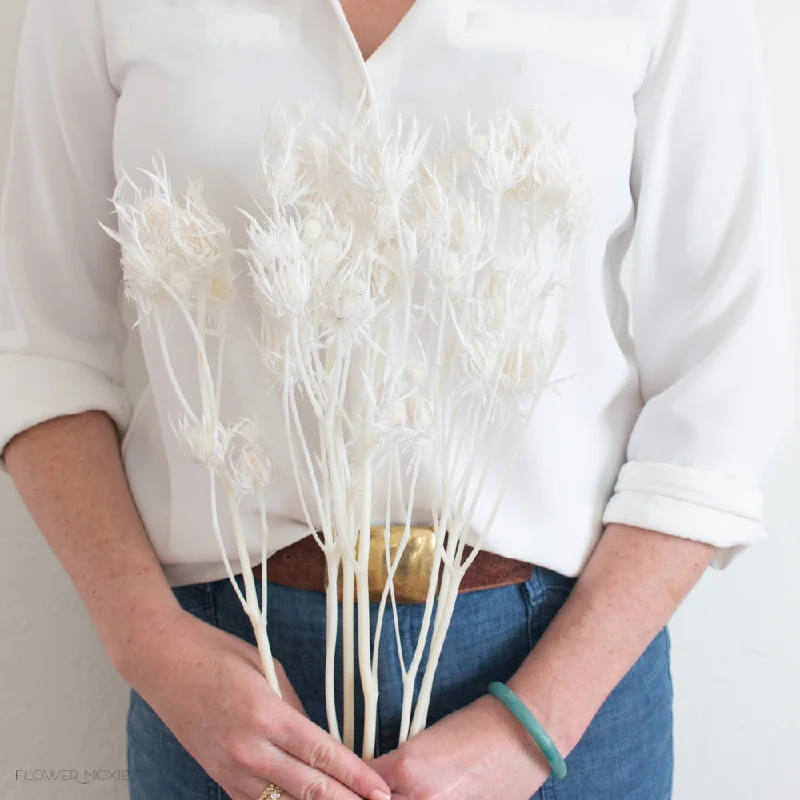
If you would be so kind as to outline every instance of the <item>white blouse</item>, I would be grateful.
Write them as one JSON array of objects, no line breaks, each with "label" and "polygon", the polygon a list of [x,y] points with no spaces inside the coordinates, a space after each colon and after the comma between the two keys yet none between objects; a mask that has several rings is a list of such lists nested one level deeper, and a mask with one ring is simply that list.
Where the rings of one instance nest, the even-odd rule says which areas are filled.
[{"label": "white blouse", "polygon": [[[207,203],[243,248],[246,223],[239,209],[254,210],[263,122],[277,101],[303,104],[325,121],[356,104],[368,80],[380,115],[392,120],[398,113],[432,126],[488,117],[499,109],[544,112],[559,124],[569,124],[566,142],[594,197],[595,225],[572,253],[572,309],[566,344],[554,378],[568,378],[542,398],[485,548],[576,576],[586,563],[606,523],[623,523],[715,545],[717,569],[764,536],[759,481],[792,423],[793,389],[789,287],[769,105],[755,19],[748,0],[419,0],[375,54],[364,62],[335,0],[30,0],[20,51],[11,147],[0,226],[0,448],[23,429],[57,416],[102,408],[124,433],[124,460],[136,504],[171,585],[222,578],[225,573],[210,523],[208,474],[181,449],[171,427],[180,410],[151,327],[140,327],[150,383],[134,412],[123,390],[122,352],[127,333],[119,307],[119,249],[97,222],[115,225],[110,198],[123,171],[135,177],[161,153],[177,190],[200,178]],[[234,345],[223,376],[226,416],[255,413],[275,440],[267,505],[273,551],[307,534],[284,447],[280,402],[258,392],[252,355]],[[190,336],[173,320],[166,333],[178,377],[191,386],[196,356]],[[632,241],[635,259],[632,327],[619,273]],[[261,560],[259,515],[254,507],[244,521],[252,561]],[[415,499],[419,521],[431,513],[427,476]],[[475,536],[486,523],[492,504],[480,502],[475,512]],[[245,292],[239,310],[244,320],[257,311]],[[382,524],[384,499],[376,487],[374,515]],[[234,565],[236,552],[226,522],[223,531]],[[487,485],[503,480],[499,462]]]}]

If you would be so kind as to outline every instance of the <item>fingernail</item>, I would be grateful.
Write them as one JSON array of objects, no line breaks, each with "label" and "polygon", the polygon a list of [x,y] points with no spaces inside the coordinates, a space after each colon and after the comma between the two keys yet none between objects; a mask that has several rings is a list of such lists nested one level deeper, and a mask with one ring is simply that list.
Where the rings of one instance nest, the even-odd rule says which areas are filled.
[{"label": "fingernail", "polygon": [[369,800],[391,800],[391,796],[388,794],[380,790],[374,790],[370,795]]}]

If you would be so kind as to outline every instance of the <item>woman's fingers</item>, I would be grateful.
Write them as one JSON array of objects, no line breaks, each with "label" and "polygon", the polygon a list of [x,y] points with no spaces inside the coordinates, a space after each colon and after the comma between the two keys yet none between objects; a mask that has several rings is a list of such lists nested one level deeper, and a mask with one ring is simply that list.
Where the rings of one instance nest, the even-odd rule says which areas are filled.
[{"label": "woman's fingers", "polygon": [[[359,795],[343,785],[337,780],[269,744],[264,742],[263,747],[246,759],[242,759],[240,776],[233,781],[235,790],[250,800],[257,800],[271,781],[283,789],[282,800],[295,800],[295,798],[325,798],[325,800],[360,800],[367,795]],[[389,795],[385,795],[385,800],[389,800]]]},{"label": "woman's fingers", "polygon": [[372,769],[303,714],[300,703],[280,665],[276,663],[283,701],[271,690],[259,666],[257,648],[187,613],[176,619],[168,641],[150,655],[134,677],[141,696],[182,745],[214,780],[251,800],[257,800],[271,780],[285,789],[283,800],[322,798],[329,800],[389,800],[388,784]]},{"label": "woman's fingers", "polygon": [[388,784],[373,769],[354,753],[310,720],[287,707],[285,713],[270,726],[269,740],[284,751],[319,773],[324,773],[350,789],[358,796],[370,800],[390,800],[391,796]]},{"label": "woman's fingers", "polygon": [[[258,800],[261,796],[268,783],[262,781],[262,786],[259,792],[254,795],[251,790],[248,794],[238,790],[223,786],[223,790],[230,796],[231,800]],[[281,800],[300,800],[290,795],[284,790],[281,795]]]},{"label": "woman's fingers", "polygon": [[[269,782],[264,782],[262,781],[260,790],[254,794],[252,789],[249,793],[245,793],[225,787],[223,787],[224,791],[230,796],[231,800],[259,800]],[[284,789],[279,800],[298,800],[300,799],[288,794]]]}]

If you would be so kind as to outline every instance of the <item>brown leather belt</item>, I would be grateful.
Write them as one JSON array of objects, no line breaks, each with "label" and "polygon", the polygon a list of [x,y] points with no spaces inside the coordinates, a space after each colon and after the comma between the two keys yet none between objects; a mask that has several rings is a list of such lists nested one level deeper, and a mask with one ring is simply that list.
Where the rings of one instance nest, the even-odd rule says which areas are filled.
[{"label": "brown leather belt", "polygon": [[[320,592],[325,592],[327,584],[326,557],[313,537],[308,536],[278,551],[267,560],[268,581],[281,585]],[[535,567],[530,563],[508,558],[481,550],[465,573],[459,588],[460,593],[523,583],[529,579]],[[429,582],[430,570],[420,566],[420,551],[428,550],[432,553],[432,531],[429,539],[412,537],[403,553],[395,578],[395,596],[398,603],[413,603],[424,602]],[[370,594],[373,601],[379,598],[385,582],[386,568],[379,577],[379,567],[385,564],[385,551],[382,544],[380,550],[370,547]],[[254,568],[255,579],[260,580],[262,575],[261,564]],[[381,529],[374,529],[373,539],[383,538]],[[394,538],[400,538],[403,528],[393,529]],[[465,546],[465,554],[469,555],[471,548]],[[394,556],[394,547],[390,544],[390,553]]]}]

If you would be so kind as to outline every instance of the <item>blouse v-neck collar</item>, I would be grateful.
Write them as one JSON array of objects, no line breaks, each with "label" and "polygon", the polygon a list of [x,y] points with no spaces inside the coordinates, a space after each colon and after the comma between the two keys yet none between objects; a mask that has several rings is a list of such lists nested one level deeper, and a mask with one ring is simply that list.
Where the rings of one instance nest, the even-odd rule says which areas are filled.
[{"label": "blouse v-neck collar", "polygon": [[424,7],[432,0],[416,0],[406,13],[369,56],[365,58],[340,0],[327,0],[331,7],[338,21],[349,50],[364,80],[367,99],[374,100],[381,89],[385,89],[382,78],[389,73],[394,73],[398,68],[403,49],[403,38],[409,35],[410,30],[424,11]]}]

